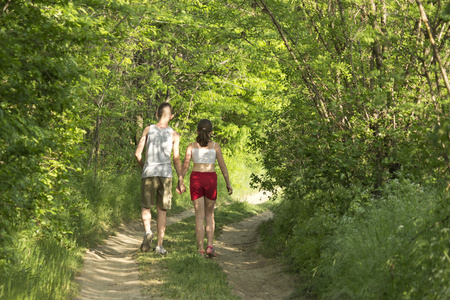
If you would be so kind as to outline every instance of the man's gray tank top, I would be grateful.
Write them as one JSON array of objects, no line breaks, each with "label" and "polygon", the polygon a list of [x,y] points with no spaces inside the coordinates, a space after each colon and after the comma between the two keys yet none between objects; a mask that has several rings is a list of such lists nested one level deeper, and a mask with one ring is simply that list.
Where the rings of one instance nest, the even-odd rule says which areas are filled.
[{"label": "man's gray tank top", "polygon": [[151,125],[147,136],[146,149],[146,158],[145,163],[143,169],[142,178],[153,177],[172,177],[171,155],[173,142],[172,137],[173,129],[169,127],[161,129],[155,125]]}]

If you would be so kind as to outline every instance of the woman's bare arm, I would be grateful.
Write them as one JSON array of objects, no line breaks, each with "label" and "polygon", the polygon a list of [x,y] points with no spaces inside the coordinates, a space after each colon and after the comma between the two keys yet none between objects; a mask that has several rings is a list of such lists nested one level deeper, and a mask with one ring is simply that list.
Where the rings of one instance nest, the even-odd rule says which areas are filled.
[{"label": "woman's bare arm", "polygon": [[234,192],[233,191],[230,181],[227,167],[224,161],[223,155],[219,144],[217,143],[215,144],[216,156],[217,160],[222,173],[225,180],[229,196],[230,195]]}]

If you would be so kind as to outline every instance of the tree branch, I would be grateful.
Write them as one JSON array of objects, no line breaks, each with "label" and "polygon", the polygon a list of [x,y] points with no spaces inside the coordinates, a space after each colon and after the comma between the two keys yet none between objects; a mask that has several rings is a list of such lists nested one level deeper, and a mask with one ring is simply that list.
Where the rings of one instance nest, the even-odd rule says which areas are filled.
[{"label": "tree branch", "polygon": [[4,13],[11,2],[11,0],[8,0],[8,1],[4,7],[2,11]]},{"label": "tree branch", "polygon": [[423,6],[420,0],[416,0],[416,2],[419,8],[421,14],[421,18],[423,21],[426,27],[432,47],[433,47],[434,53],[439,65],[442,76],[443,76],[444,82],[448,92],[448,95],[450,95],[450,85],[445,69],[443,65],[436,45],[427,16]]},{"label": "tree branch", "polygon": [[[320,115],[329,121],[329,115],[326,108],[322,95],[318,89],[312,77],[310,76],[308,81],[308,77],[302,72],[301,65],[290,45],[283,30],[282,30],[281,26],[276,19],[272,12],[263,0],[259,0],[265,13],[269,15],[273,23],[277,29],[283,41],[285,46],[295,63],[297,64],[297,68],[301,73],[303,80],[308,86],[311,90],[311,92],[315,95],[319,102],[320,103],[316,103],[316,106]],[[308,70],[307,64],[303,61],[306,69]]]}]

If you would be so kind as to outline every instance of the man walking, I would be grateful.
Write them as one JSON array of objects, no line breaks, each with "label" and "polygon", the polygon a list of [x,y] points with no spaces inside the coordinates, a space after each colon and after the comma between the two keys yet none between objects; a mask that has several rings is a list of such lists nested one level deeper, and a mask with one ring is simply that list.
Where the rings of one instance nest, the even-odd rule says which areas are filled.
[{"label": "man walking", "polygon": [[[172,106],[168,103],[163,103],[158,107],[157,116],[159,122],[145,128],[138,144],[135,155],[139,165],[142,169],[141,196],[141,215],[145,232],[143,241],[140,248],[142,252],[148,252],[151,248],[153,236],[151,229],[151,212],[150,208],[156,205],[157,209],[157,245],[155,248],[155,253],[163,255],[167,255],[167,251],[163,248],[163,242],[166,226],[166,211],[171,208],[172,192],[172,174],[171,155],[173,149],[173,162],[178,178],[177,191],[185,191],[185,189],[181,175],[180,148],[179,150],[180,135],[169,126],[169,122],[174,116],[172,110]],[[145,164],[143,161],[142,154],[145,147]]]}]

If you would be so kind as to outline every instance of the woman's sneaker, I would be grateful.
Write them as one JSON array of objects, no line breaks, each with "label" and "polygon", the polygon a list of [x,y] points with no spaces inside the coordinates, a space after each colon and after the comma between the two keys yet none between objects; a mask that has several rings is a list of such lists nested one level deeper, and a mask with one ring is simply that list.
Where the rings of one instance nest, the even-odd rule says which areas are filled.
[{"label": "woman's sneaker", "polygon": [[209,258],[212,258],[217,256],[217,255],[215,251],[214,247],[210,246],[207,246],[206,253]]},{"label": "woman's sneaker", "polygon": [[153,237],[153,235],[152,231],[145,233],[144,236],[143,241],[140,247],[141,252],[148,252],[151,248],[152,241]]},{"label": "woman's sneaker", "polygon": [[155,253],[161,255],[167,255],[168,252],[166,252],[168,251],[164,249],[163,246],[157,246],[155,249]]}]

